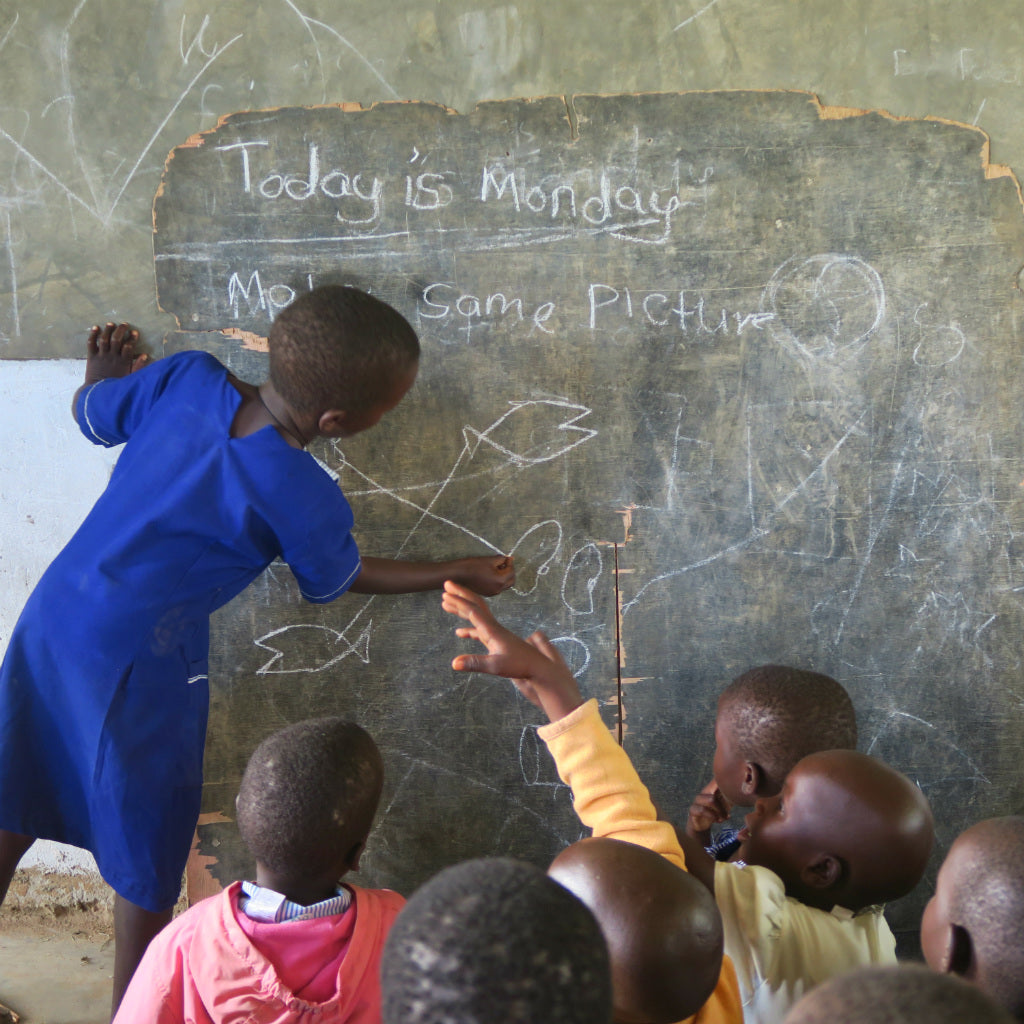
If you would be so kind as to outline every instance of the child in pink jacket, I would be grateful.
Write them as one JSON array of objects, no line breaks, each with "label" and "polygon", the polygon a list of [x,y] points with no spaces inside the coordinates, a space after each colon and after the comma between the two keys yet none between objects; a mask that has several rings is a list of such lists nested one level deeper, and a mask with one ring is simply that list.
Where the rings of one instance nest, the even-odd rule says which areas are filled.
[{"label": "child in pink jacket", "polygon": [[357,869],[377,808],[383,780],[382,760],[373,739],[357,725],[338,718],[321,718],[299,723],[274,733],[257,748],[246,767],[236,805],[239,831],[257,863],[256,882],[236,882],[220,894],[201,901],[165,927],[150,944],[126,992],[114,1024],[218,1024],[248,1019],[265,1024],[300,1024],[323,1021],[380,1024],[379,960],[386,936],[405,899],[395,892],[342,885],[339,880],[349,871]]}]

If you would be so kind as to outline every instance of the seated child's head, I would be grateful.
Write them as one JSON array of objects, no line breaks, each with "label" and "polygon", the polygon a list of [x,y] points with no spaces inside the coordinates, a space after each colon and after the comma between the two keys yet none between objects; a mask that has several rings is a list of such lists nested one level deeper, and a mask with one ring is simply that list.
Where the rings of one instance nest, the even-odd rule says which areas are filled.
[{"label": "seated child's head", "polygon": [[787,1013],[783,1024],[1012,1024],[1012,1018],[980,990],[949,976],[936,974],[922,965],[904,964],[859,968],[833,978],[809,991]]},{"label": "seated child's head", "polygon": [[611,838],[584,839],[563,850],[552,863],[547,873],[580,898],[593,912],[604,932],[610,952],[615,1020],[618,1024],[671,1024],[693,1015],[704,1005],[718,983],[723,953],[723,935],[721,918],[711,892],[700,881],[649,849]]},{"label": "seated child's head", "polygon": [[1018,1020],[1024,1020],[1024,817],[1011,816],[985,820],[964,831],[954,842],[938,874],[935,894],[924,911],[921,929],[921,942],[926,961],[935,971],[956,973],[983,989]]},{"label": "seated child's head", "polygon": [[338,881],[347,871],[356,869],[376,812],[383,781],[382,759],[372,738],[356,724],[334,717],[311,719],[281,729],[264,740],[253,753],[244,772],[236,804],[238,828],[245,843],[257,862],[257,882],[303,904],[331,896]]},{"label": "seated child's head", "polygon": [[764,665],[739,675],[719,696],[715,733],[714,777],[719,789],[730,803],[740,806],[753,806],[756,797],[776,795],[792,767],[806,755],[822,750],[856,748],[857,739],[856,717],[850,697],[841,684],[827,675],[786,666]]},{"label": "seated child's head", "polygon": [[922,877],[934,840],[933,816],[924,793],[905,776],[877,759],[853,750],[830,750],[806,756],[790,771],[779,795],[759,799],[738,836],[742,842],[737,855],[744,862],[769,868],[783,880],[787,894],[809,905],[829,910],[836,904],[852,911],[898,898],[909,892]]},{"label": "seated child's head", "polygon": [[268,335],[270,383],[296,414],[317,417],[329,410],[343,410],[352,415],[367,415],[379,407],[385,412],[399,401],[415,379],[420,350],[418,338],[410,325],[392,306],[356,288],[330,285],[318,287],[296,299],[276,316]]},{"label": "seated child's head", "polygon": [[384,1024],[589,1024],[608,1024],[611,1020],[611,983],[607,948],[600,928],[591,913],[574,895],[532,865],[505,858],[488,858],[464,862],[444,870],[414,893],[390,930],[381,962],[382,1016]]}]

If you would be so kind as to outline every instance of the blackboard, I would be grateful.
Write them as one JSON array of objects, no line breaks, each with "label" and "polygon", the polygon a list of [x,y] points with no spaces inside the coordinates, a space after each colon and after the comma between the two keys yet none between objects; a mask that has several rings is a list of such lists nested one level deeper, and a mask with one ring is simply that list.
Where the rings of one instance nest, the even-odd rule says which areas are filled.
[{"label": "blackboard", "polygon": [[[420,379],[405,403],[368,434],[317,449],[355,506],[358,540],[370,555],[441,558],[469,552],[514,552],[520,581],[496,606],[514,629],[543,628],[558,641],[628,748],[664,815],[680,819],[709,772],[716,693],[738,672],[765,661],[809,666],[840,678],[858,706],[863,747],[918,779],[936,807],[941,849],[971,821],[1022,810],[1020,644],[1024,582],[1019,411],[1024,220],[1017,181],[989,161],[986,137],[971,126],[825,108],[805,92],[715,92],[532,99],[487,103],[464,115],[424,103],[280,109],[235,114],[171,152],[153,211],[158,301],[181,325],[167,347],[208,347],[249,380],[265,374],[264,339],[274,312],[310,285],[340,281],[369,289],[405,312],[424,343]],[[344,598],[326,607],[302,605],[286,568],[275,567],[215,619],[212,710],[199,855],[220,883],[248,869],[229,819],[240,770],[255,742],[278,725],[316,713],[351,714],[378,738],[388,767],[387,789],[360,880],[408,891],[443,865],[467,856],[506,852],[543,863],[581,831],[535,735],[540,716],[501,681],[452,674],[447,663],[462,648],[435,597]],[[933,876],[891,912],[896,928],[916,926]]]}]

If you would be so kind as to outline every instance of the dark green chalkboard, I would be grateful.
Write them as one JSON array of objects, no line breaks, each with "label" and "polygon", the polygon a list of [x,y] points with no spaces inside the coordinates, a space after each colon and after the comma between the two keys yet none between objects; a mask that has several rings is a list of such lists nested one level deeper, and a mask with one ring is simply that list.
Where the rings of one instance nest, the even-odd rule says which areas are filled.
[{"label": "dark green chalkboard", "polygon": [[[776,660],[828,671],[850,688],[861,718],[862,746],[915,777],[933,800],[943,843],[978,817],[1020,810],[1022,546],[1020,427],[1022,299],[1013,282],[1024,257],[1024,220],[1016,181],[988,165],[984,134],[963,125],[825,110],[808,94],[739,92],[556,98],[488,103],[463,116],[426,104],[281,109],[237,114],[172,152],[154,208],[158,300],[183,328],[168,344],[207,346],[252,380],[264,373],[261,345],[274,312],[311,283],[344,282],[370,289],[403,311],[421,334],[424,355],[416,389],[378,429],[316,453],[341,476],[367,554],[438,558],[466,552],[515,552],[521,583],[496,603],[515,629],[545,628],[575,661],[586,692],[599,695],[664,813],[680,818],[709,773],[716,693],[747,666]],[[316,713],[351,713],[379,739],[388,765],[388,786],[364,876],[406,891],[442,865],[468,855],[509,852],[542,862],[580,833],[567,796],[535,740],[536,713],[502,682],[454,675],[447,666],[459,643],[433,595],[303,606],[286,569],[278,566],[216,618],[205,812],[227,816],[248,750],[273,727]],[[246,869],[229,822],[201,828],[201,845],[220,881]],[[893,915],[897,926],[916,926],[927,885]]]}]

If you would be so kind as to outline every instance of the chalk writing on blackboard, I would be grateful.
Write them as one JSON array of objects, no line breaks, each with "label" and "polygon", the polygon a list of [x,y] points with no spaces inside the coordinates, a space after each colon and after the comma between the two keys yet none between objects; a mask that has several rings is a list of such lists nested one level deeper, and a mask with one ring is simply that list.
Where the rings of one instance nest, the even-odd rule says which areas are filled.
[{"label": "chalk writing on blackboard", "polygon": [[[661,804],[684,816],[709,750],[715,697],[726,681],[751,665],[775,660],[826,670],[848,685],[864,715],[864,740],[903,768],[912,748],[914,775],[951,807],[977,806],[987,790],[1010,794],[1012,769],[999,764],[1019,673],[1018,637],[1024,626],[1024,509],[1018,423],[1000,396],[1023,392],[1018,291],[1024,224],[1016,182],[987,163],[986,139],[972,127],[825,110],[807,95],[768,92],[507,100],[460,115],[427,104],[382,104],[367,110],[277,110],[234,115],[173,153],[155,207],[154,249],[160,304],[229,359],[261,352],[273,315],[302,291],[328,281],[365,287],[400,308],[421,336],[424,354],[416,389],[373,439],[350,439],[325,451],[355,509],[367,552],[428,557],[467,545],[516,556],[517,586],[498,600],[510,625],[551,635],[639,761]],[[418,849],[442,777],[472,809],[481,844],[533,832],[538,816],[567,813],[545,836],[574,833],[565,795],[539,759],[533,719],[507,688],[445,675],[451,648],[432,613],[355,595],[315,614],[276,597],[237,612],[238,629],[279,703],[292,673],[320,702],[386,691],[381,718],[408,770],[393,806],[413,807]],[[442,668],[422,679],[423,650]],[[343,665],[346,687],[326,684]],[[940,830],[961,824],[949,811]]]}]

